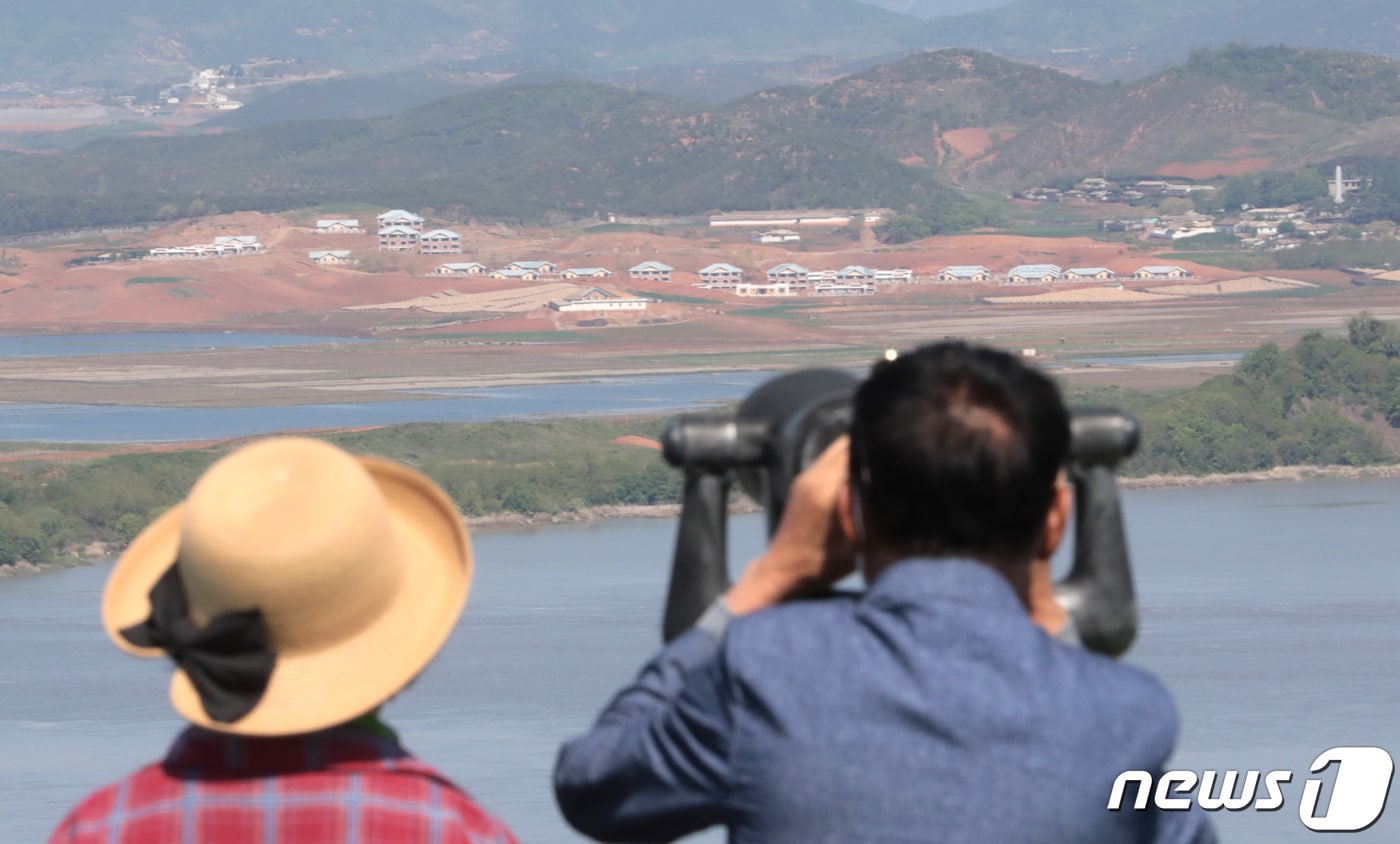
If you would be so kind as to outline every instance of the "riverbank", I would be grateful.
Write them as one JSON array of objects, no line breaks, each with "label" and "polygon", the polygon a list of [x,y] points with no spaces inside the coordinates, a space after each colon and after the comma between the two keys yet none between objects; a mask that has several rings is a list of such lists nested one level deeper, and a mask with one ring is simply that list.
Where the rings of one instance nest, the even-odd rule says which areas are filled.
[{"label": "riverbank", "polygon": [[1400,463],[1375,466],[1281,466],[1266,470],[1247,472],[1200,475],[1152,475],[1137,477],[1120,477],[1119,482],[1122,489],[1150,489],[1196,487],[1277,482],[1292,482],[1329,479],[1348,480],[1400,477]]},{"label": "riverbank", "polygon": [[[1171,489],[1320,480],[1352,480],[1400,478],[1400,464],[1364,467],[1338,466],[1288,466],[1251,472],[1210,474],[1201,476],[1181,475],[1160,475],[1118,478],[1120,487],[1125,490]],[[680,517],[680,504],[647,504],[643,505],[604,505],[554,513],[498,513],[466,518],[465,523],[474,535],[534,530],[551,526],[593,524],[626,519],[674,519]],[[95,541],[82,547],[80,554],[38,564],[22,560],[12,565],[0,565],[0,579],[12,576],[39,573],[92,563],[120,552],[120,545]],[[743,498],[730,505],[730,515],[758,514],[763,510],[756,502]]]}]

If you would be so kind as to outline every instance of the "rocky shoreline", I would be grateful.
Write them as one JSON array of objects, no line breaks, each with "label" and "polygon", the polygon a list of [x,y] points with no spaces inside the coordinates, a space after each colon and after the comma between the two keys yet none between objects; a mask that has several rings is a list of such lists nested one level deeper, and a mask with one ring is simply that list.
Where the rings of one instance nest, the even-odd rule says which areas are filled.
[{"label": "rocky shoreline", "polygon": [[1350,480],[1400,477],[1400,464],[1358,467],[1344,466],[1286,466],[1250,472],[1234,473],[1222,473],[1198,476],[1188,475],[1155,475],[1119,478],[1120,486],[1125,489],[1150,489],[1199,487],[1271,482],[1292,482],[1327,479]]}]

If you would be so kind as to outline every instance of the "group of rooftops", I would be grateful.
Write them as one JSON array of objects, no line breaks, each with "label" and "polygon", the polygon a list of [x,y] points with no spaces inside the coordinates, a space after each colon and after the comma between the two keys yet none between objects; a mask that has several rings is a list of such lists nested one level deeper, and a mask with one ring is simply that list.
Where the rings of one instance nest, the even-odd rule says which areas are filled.
[{"label": "group of rooftops", "polygon": [[[1062,268],[1053,264],[1020,264],[1002,274],[982,265],[956,265],[943,268],[934,277],[940,281],[1034,283],[1132,279],[1183,279],[1193,277],[1191,272],[1178,266],[1164,265],[1143,266],[1126,275],[1105,267],[1082,267]],[[531,280],[547,276],[606,278],[613,274],[611,270],[599,267],[560,269],[556,263],[548,261],[515,261],[493,272],[483,264],[473,262],[445,263],[432,272],[441,275],[480,275],[503,279]],[[875,269],[854,264],[838,270],[810,270],[796,263],[783,262],[763,272],[769,282],[794,281],[845,281],[912,282],[915,275],[908,269]],[[460,242],[461,234],[444,228],[423,233],[424,217],[402,209],[394,209],[376,216],[380,239],[403,237],[422,241],[437,240]],[[716,262],[695,271],[702,284],[742,283],[745,270],[730,263]],[[627,271],[630,279],[671,281],[676,268],[657,260],[648,260],[631,267]],[[315,232],[363,232],[359,219],[325,219],[317,221]]]},{"label": "group of rooftops", "polygon": [[1165,279],[1192,278],[1192,273],[1182,267],[1170,265],[1144,266],[1127,275],[1121,275],[1111,269],[1103,267],[1081,267],[1064,269],[1054,264],[1024,264],[1013,267],[1004,274],[999,274],[984,266],[950,266],[943,269],[936,275],[940,281],[1006,281],[1011,283],[1026,282],[1111,280],[1119,278],[1148,279]]}]

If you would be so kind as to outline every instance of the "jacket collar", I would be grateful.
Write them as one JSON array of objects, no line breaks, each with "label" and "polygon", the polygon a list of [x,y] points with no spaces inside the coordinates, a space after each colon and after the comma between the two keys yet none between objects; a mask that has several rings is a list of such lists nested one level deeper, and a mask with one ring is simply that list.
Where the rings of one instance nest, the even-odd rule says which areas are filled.
[{"label": "jacket collar", "polygon": [[992,612],[1027,614],[1026,609],[1005,577],[989,566],[967,558],[916,558],[904,559],[886,569],[866,592],[865,601],[888,605],[939,603],[959,604]]}]

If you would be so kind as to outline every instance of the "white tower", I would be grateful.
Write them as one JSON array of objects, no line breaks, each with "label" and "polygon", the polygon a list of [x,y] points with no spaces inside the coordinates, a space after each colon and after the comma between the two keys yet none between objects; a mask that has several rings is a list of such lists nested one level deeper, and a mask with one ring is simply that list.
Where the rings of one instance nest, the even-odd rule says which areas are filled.
[{"label": "white tower", "polygon": [[1337,165],[1335,171],[1335,180],[1333,184],[1333,202],[1341,205],[1344,201],[1343,174],[1341,165]]}]

